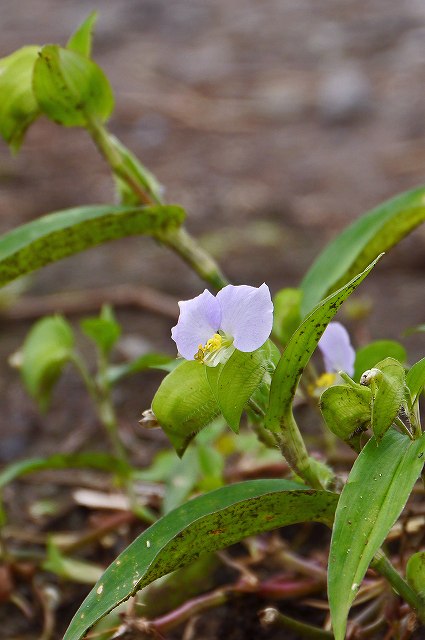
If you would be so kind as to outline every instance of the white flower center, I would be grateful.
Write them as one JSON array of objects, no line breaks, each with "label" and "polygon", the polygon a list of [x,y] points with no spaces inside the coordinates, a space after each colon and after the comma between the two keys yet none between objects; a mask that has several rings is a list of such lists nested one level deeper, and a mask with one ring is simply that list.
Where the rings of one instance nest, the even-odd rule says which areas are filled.
[{"label": "white flower center", "polygon": [[197,352],[194,356],[194,359],[199,361],[208,366],[214,367],[220,363],[226,362],[235,349],[233,345],[233,338],[224,334],[224,331],[219,333],[216,333],[207,341],[205,345],[200,344]]}]

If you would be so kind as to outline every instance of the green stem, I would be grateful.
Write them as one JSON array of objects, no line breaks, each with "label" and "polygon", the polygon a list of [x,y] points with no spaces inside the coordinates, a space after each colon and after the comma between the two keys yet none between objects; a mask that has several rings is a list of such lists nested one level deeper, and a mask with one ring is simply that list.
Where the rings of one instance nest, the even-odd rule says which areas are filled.
[{"label": "green stem", "polygon": [[287,616],[281,613],[276,609],[269,607],[260,612],[260,620],[264,627],[272,626],[293,631],[297,634],[297,637],[304,638],[333,640],[334,636],[333,633],[304,623]]},{"label": "green stem", "polygon": [[[259,441],[263,443],[267,448],[276,449],[276,442],[271,433],[265,429],[261,423],[253,422],[251,420],[251,426],[253,430],[256,434]],[[261,419],[264,419],[265,413],[261,406],[251,397],[248,402],[248,405],[253,412]]]},{"label": "green stem", "polygon": [[[99,350],[98,359],[98,371],[97,384],[99,400],[97,403],[99,418],[107,431],[114,451],[119,460],[126,464],[127,466],[131,466],[126,450],[119,436],[118,426],[118,422],[112,398],[111,387],[107,377],[108,369],[108,360],[106,354]],[[125,480],[125,487],[132,512],[143,521],[152,524],[156,519],[155,515],[146,507],[140,504],[134,489],[133,478],[131,477]]]},{"label": "green stem", "polygon": [[[102,381],[98,386],[91,376],[84,362],[78,353],[73,353],[71,359],[71,361],[77,369],[87,389],[96,409],[100,421],[106,430],[108,434],[113,450],[117,458],[128,465],[129,463],[126,453],[117,433],[117,421],[110,394],[110,390],[106,388]],[[100,375],[99,379],[105,376]]]},{"label": "green stem", "polygon": [[[177,229],[173,228],[159,233],[155,236],[159,241],[173,250],[205,281],[217,290],[225,286],[228,282],[211,256],[201,248],[195,239],[185,230],[181,228]],[[101,154],[110,166],[114,174],[123,180],[138,198],[142,204],[147,205],[161,204],[137,179],[126,164],[117,146],[112,143],[110,134],[103,124],[92,119],[88,124],[87,128]]]},{"label": "green stem", "polygon": [[176,229],[169,229],[157,236],[158,240],[173,250],[205,281],[212,286],[215,290],[219,290],[228,284],[228,282],[222,273],[217,264],[213,259],[196,241],[185,229],[180,227]]},{"label": "green stem", "polygon": [[385,555],[382,550],[381,550],[376,553],[371,565],[376,571],[386,578],[393,588],[412,608],[416,613],[421,622],[425,624],[425,604],[395,569],[388,558]]},{"label": "green stem", "polygon": [[271,433],[264,428],[261,423],[252,423],[251,425],[254,432],[256,433],[258,440],[268,448],[276,451],[276,442]]},{"label": "green stem", "polygon": [[98,395],[96,386],[95,382],[91,376],[84,362],[78,353],[74,352],[75,353],[71,354],[70,360],[74,365],[79,373],[90,396],[96,407],[98,403]]},{"label": "green stem", "polygon": [[287,461],[290,467],[310,486],[315,489],[322,489],[324,488],[320,475],[320,463],[309,456],[298,426],[291,410],[281,418],[281,428],[279,432],[274,434],[277,443],[284,457]]},{"label": "green stem", "polygon": [[111,387],[107,377],[108,369],[108,356],[102,349],[98,349],[98,358],[97,393],[98,398],[97,407],[100,420],[107,431],[114,451],[119,460],[130,466],[127,454],[119,436],[118,429],[118,422],[112,398]]},{"label": "green stem", "polygon": [[129,461],[126,452],[118,434],[118,426],[115,411],[111,401],[110,394],[106,395],[101,394],[104,396],[98,399],[97,408],[98,414],[101,422],[108,434],[114,453],[118,459],[128,465]]},{"label": "green stem", "polygon": [[101,154],[107,162],[115,175],[122,179],[126,183],[139,199],[142,204],[148,205],[157,204],[151,195],[147,193],[146,189],[138,182],[129,170],[125,163],[123,158],[118,149],[112,144],[109,132],[103,124],[95,120],[90,120],[87,124],[87,129]]}]

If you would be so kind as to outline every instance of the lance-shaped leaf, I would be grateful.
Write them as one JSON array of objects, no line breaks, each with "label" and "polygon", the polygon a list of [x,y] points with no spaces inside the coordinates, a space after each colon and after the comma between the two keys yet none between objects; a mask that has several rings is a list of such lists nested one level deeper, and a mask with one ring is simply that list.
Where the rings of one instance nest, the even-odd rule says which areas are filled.
[{"label": "lance-shaped leaf", "polygon": [[371,423],[371,392],[369,388],[359,385],[336,385],[330,387],[323,392],[320,399],[320,408],[327,425],[330,430],[336,435],[359,451],[359,438],[362,432],[368,429]]},{"label": "lance-shaped leaf", "polygon": [[403,364],[406,362],[407,355],[404,347],[398,342],[391,340],[377,340],[379,341],[374,341],[363,347],[357,350],[355,362],[353,379],[357,382],[359,381],[362,374],[367,370],[375,367],[378,362],[388,357],[394,358]]},{"label": "lance-shaped leaf", "polygon": [[406,384],[409,389],[413,405],[419,398],[424,388],[425,384],[425,357],[412,366],[408,372],[406,378]]},{"label": "lance-shaped leaf", "polygon": [[355,462],[340,498],[336,512],[330,551],[328,575],[328,593],[335,639],[340,640],[344,639],[348,613],[363,578],[372,559],[400,514],[423,467],[425,446],[425,437],[412,441],[406,436],[391,428],[384,436],[379,446],[373,437],[365,446]]},{"label": "lance-shaped leaf", "polygon": [[419,188],[406,192],[380,205],[364,215],[347,228],[333,241],[326,247],[313,264],[301,283],[301,288],[304,293],[302,304],[303,316],[307,313],[324,297],[342,286],[363,269],[378,255],[388,250],[397,243],[425,220],[425,187]]},{"label": "lance-shaped leaf", "polygon": [[220,409],[214,396],[206,376],[205,366],[196,361],[185,361],[165,377],[154,397],[152,404],[152,409],[159,423],[179,455],[182,456],[192,438],[203,428],[209,424],[220,415]]},{"label": "lance-shaped leaf", "polygon": [[68,40],[66,48],[89,58],[91,54],[93,31],[97,18],[97,12],[92,12],[75,31]]},{"label": "lance-shaped leaf", "polygon": [[18,151],[28,127],[40,113],[39,107],[33,93],[32,82],[33,68],[38,56],[39,46],[26,46],[16,51],[7,57],[0,59],[0,133],[13,151]]},{"label": "lance-shaped leaf", "polygon": [[307,317],[292,336],[280,360],[272,380],[269,407],[266,416],[266,427],[274,432],[284,431],[286,421],[292,417],[292,404],[299,380],[325,329],[342,304],[357,287],[369,273],[377,261],[377,259],[362,272],[338,291],[331,295],[314,309]]},{"label": "lance-shaped leaf", "polygon": [[284,480],[255,480],[227,486],[194,499],[166,515],[139,536],[117,559],[106,571],[76,613],[65,635],[63,640],[80,640],[95,623],[115,607],[140,589],[159,577],[188,564],[200,555],[231,545],[246,537],[279,527],[306,521],[331,523],[338,496],[330,492],[309,490],[300,485]]},{"label": "lance-shaped leaf", "polygon": [[400,362],[392,358],[387,358],[376,364],[376,367],[365,373],[366,383],[371,385],[372,398],[371,426],[376,439],[379,442],[384,434],[389,428],[398,414],[403,403],[405,395],[405,376],[404,369]]},{"label": "lance-shaped leaf", "polygon": [[113,110],[114,102],[112,91],[108,80],[101,69],[91,60],[80,53],[54,45],[46,45],[39,51],[39,56],[34,66],[33,81],[33,90],[40,108],[51,120],[67,127],[78,126],[85,127],[91,120],[106,121],[110,116]]},{"label": "lance-shaped leaf", "polygon": [[41,410],[46,410],[50,402],[51,392],[61,373],[64,366],[72,357],[74,346],[74,335],[71,327],[62,316],[58,316],[42,318],[33,326],[26,338],[21,351],[21,373],[27,391],[39,404]]},{"label": "lance-shaped leaf", "polygon": [[224,366],[212,367],[205,367],[206,375],[221,412],[231,429],[238,433],[242,413],[248,402],[267,374],[274,369],[279,359],[279,351],[269,339],[261,348],[251,353],[247,353],[236,350]]},{"label": "lance-shaped leaf", "polygon": [[184,210],[175,205],[144,207],[134,207],[107,205],[92,205],[55,212],[18,227],[0,237],[0,286],[6,284],[18,277],[52,262],[56,261],[107,241],[133,235],[146,234],[158,236],[168,228],[177,227],[184,221]]}]

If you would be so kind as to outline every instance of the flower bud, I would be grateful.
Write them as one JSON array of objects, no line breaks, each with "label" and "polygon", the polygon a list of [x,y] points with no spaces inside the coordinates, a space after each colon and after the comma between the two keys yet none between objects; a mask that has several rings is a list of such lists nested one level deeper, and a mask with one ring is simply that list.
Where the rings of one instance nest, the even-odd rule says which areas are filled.
[{"label": "flower bud", "polygon": [[139,420],[139,424],[144,427],[147,428],[156,428],[160,427],[160,426],[153,411],[150,409],[143,411],[141,420]]}]

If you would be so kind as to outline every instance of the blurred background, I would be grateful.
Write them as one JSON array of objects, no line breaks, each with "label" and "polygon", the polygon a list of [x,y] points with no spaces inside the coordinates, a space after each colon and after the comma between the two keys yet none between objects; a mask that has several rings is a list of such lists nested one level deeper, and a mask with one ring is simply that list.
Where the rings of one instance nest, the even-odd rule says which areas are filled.
[{"label": "blurred background", "polygon": [[[0,51],[1,57],[26,44],[64,43],[91,10],[100,11],[94,39],[94,57],[112,81],[117,106],[109,128],[142,159],[164,185],[167,201],[180,203],[188,210],[188,229],[202,241],[234,283],[269,284],[273,291],[295,285],[325,244],[355,218],[391,196],[425,182],[425,3],[421,0],[326,0],[261,0],[104,0],[98,4],[82,0],[1,0]],[[84,130],[61,128],[42,118],[30,130],[19,155],[12,158],[5,144],[0,145],[0,232],[45,213],[86,203],[109,202],[115,197],[108,170]],[[179,300],[198,294],[204,286],[179,259],[148,239],[132,238],[106,245],[48,267],[32,276],[27,293],[32,296],[125,284],[150,286]],[[80,382],[69,373],[57,394],[53,410],[43,422],[44,446],[39,441],[41,419],[5,362],[28,332],[30,318],[10,320],[6,312],[0,320],[1,394],[7,418],[0,461],[6,461],[45,446],[53,451],[70,424],[82,424],[90,411],[80,397]],[[425,228],[421,228],[384,259],[357,295],[361,310],[373,305],[365,326],[352,328],[358,345],[365,337],[399,339],[407,327],[424,322],[423,282],[425,265]],[[133,356],[148,349],[174,350],[169,335],[172,319],[139,309],[116,309],[127,337],[121,349]],[[122,389],[120,401],[131,428],[151,399],[151,387],[140,390],[140,379]],[[411,358],[423,355],[424,333],[404,340]],[[63,396],[77,400],[61,412]]]}]

